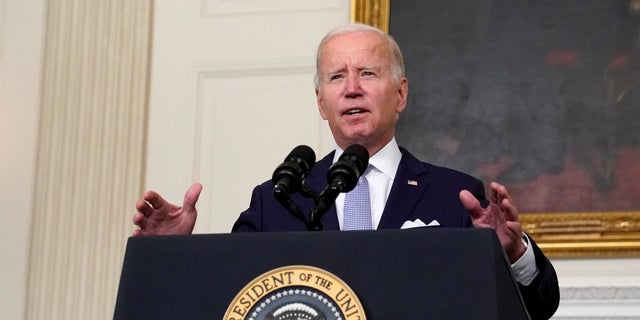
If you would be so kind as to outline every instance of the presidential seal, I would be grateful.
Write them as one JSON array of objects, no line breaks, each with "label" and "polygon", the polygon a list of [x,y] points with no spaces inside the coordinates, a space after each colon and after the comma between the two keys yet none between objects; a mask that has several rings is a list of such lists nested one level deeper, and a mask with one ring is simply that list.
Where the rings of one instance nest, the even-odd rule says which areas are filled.
[{"label": "presidential seal", "polygon": [[229,306],[224,316],[225,320],[343,320],[366,320],[363,307],[357,297],[347,284],[334,275],[326,271],[315,267],[300,265],[282,267],[269,271],[257,277],[240,291]]}]

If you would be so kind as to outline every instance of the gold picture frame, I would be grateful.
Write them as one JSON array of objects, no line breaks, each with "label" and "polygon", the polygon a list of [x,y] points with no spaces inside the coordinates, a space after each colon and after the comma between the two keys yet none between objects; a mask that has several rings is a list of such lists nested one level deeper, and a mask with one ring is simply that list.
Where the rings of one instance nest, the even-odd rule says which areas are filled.
[{"label": "gold picture frame", "polygon": [[351,0],[351,21],[367,24],[378,28],[388,33],[389,29],[390,0]]},{"label": "gold picture frame", "polygon": [[[520,215],[523,230],[533,237],[545,253],[550,257],[561,258],[627,257],[640,256],[640,211],[626,211],[622,212],[543,213],[524,213]],[[390,0],[351,0],[351,20],[377,27],[384,31],[389,33]]]}]

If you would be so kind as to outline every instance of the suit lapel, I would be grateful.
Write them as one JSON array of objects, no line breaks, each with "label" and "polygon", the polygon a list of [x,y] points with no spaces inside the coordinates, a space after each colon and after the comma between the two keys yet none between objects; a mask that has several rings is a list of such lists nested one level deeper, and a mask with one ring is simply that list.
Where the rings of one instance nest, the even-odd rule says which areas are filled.
[{"label": "suit lapel", "polygon": [[427,177],[427,172],[423,164],[406,150],[401,148],[403,154],[398,169],[395,179],[380,222],[377,229],[399,229],[404,222],[408,220],[417,203],[421,199],[428,188],[429,183]]}]

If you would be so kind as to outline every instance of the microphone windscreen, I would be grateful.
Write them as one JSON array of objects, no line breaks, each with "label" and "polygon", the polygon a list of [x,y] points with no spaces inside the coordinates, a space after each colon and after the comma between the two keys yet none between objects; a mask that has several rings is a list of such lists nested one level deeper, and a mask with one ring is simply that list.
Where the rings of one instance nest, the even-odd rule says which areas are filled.
[{"label": "microphone windscreen", "polygon": [[337,187],[340,191],[338,192],[349,192],[355,187],[360,176],[364,174],[368,166],[369,158],[368,151],[362,145],[355,144],[348,147],[334,164],[330,168],[327,175],[327,180],[330,186]]},{"label": "microphone windscreen", "polygon": [[341,156],[340,159],[351,161],[355,164],[358,170],[358,177],[363,174],[368,166],[369,158],[369,154],[367,150],[364,146],[357,144],[353,144],[348,147]]},{"label": "microphone windscreen", "polygon": [[304,169],[304,176],[306,176],[309,172],[315,163],[316,157],[314,150],[308,146],[304,145],[299,145],[292,150],[285,161],[290,161],[297,162],[304,166],[303,171]]},{"label": "microphone windscreen", "polygon": [[274,185],[274,192],[278,193],[287,194],[294,193],[301,189],[302,185],[302,182],[310,172],[315,163],[315,153],[310,147],[303,145],[299,145],[288,154],[283,163],[278,166],[273,173],[272,177],[272,181]]}]

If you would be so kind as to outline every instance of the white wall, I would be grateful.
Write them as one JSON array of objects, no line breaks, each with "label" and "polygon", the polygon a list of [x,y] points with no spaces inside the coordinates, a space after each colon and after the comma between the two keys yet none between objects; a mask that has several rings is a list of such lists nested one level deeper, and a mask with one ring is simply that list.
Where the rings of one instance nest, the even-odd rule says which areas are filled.
[{"label": "white wall", "polygon": [[0,319],[21,319],[24,313],[26,288],[30,221],[31,215],[35,172],[36,144],[38,129],[38,117],[40,97],[41,61],[42,53],[45,0],[0,0],[0,196],[0,256]]},{"label": "white wall", "polygon": [[553,319],[640,319],[640,258],[612,258],[610,259],[553,259],[552,262],[557,272],[561,289],[561,302],[560,306]]}]

